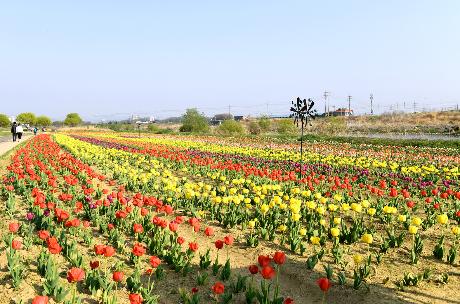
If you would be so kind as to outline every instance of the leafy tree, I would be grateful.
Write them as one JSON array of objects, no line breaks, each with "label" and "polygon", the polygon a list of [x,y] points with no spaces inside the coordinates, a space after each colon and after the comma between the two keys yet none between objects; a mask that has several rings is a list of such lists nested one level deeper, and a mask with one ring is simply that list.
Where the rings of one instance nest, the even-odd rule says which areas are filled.
[{"label": "leafy tree", "polygon": [[17,121],[20,123],[34,125],[36,121],[36,117],[34,113],[28,112],[27,112],[19,114],[16,118],[16,122]]},{"label": "leafy tree", "polygon": [[4,114],[0,114],[0,127],[6,127],[10,126],[10,121],[8,116]]},{"label": "leafy tree", "polygon": [[82,120],[78,113],[68,113],[64,121],[64,124],[68,126],[76,126],[82,123]]},{"label": "leafy tree", "polygon": [[218,128],[218,133],[228,135],[239,135],[244,133],[244,129],[243,125],[239,122],[234,120],[225,120]]},{"label": "leafy tree", "polygon": [[186,132],[203,133],[208,131],[209,130],[209,126],[207,118],[202,114],[199,113],[197,109],[193,108],[194,109],[187,109],[185,114],[183,115],[182,122],[182,126],[180,127],[180,131],[182,132]]},{"label": "leafy tree", "polygon": [[51,119],[49,117],[42,115],[43,116],[38,116],[36,119],[36,125],[44,127],[47,127],[51,125],[52,123]]},{"label": "leafy tree", "polygon": [[61,127],[65,124],[64,123],[63,121],[53,121],[52,124],[53,126],[57,127]]},{"label": "leafy tree", "polygon": [[292,120],[288,119],[281,119],[277,121],[277,125],[276,127],[279,134],[287,135],[288,134],[294,134],[299,131],[298,130],[297,127],[293,124]]}]

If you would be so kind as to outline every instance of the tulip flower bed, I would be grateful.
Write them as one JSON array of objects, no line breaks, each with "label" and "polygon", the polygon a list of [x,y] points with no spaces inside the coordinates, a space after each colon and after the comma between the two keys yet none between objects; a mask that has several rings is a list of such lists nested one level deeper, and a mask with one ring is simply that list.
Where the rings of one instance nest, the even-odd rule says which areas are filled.
[{"label": "tulip flower bed", "polygon": [[264,149],[258,142],[231,142],[210,137],[191,140],[178,137],[130,138],[111,134],[81,133],[72,135],[37,136],[15,152],[3,175],[1,194],[4,205],[2,217],[5,226],[2,232],[1,281],[0,294],[9,301],[40,303],[298,303],[449,301],[458,298],[459,270],[460,201],[458,155],[447,149],[410,149],[393,157],[373,147],[353,147],[346,151],[322,144],[307,154],[304,166],[300,167],[298,153],[283,144]]}]

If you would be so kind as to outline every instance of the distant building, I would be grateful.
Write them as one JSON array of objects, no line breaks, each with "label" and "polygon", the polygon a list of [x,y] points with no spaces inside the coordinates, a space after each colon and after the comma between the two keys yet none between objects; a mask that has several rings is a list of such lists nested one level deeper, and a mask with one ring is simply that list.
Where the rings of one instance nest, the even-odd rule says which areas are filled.
[{"label": "distant building", "polygon": [[241,115],[235,115],[234,118],[234,120],[239,121],[246,120],[247,118],[245,116]]},{"label": "distant building", "polygon": [[336,110],[332,111],[328,113],[328,116],[352,116],[353,114],[353,110],[350,110],[346,108],[339,108]]},{"label": "distant building", "polygon": [[234,119],[233,115],[225,113],[223,114],[217,114],[210,120],[211,125],[220,125],[225,120],[230,120]]}]

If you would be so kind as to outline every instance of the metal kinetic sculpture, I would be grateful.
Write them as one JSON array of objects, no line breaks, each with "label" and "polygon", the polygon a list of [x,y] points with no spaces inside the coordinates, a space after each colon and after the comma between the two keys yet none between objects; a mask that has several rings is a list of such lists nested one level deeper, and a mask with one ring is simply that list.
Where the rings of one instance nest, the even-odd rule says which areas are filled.
[{"label": "metal kinetic sculpture", "polygon": [[302,180],[302,169],[303,165],[302,161],[303,157],[303,144],[304,130],[306,126],[311,125],[311,121],[318,116],[317,111],[313,109],[314,104],[315,104],[313,100],[309,98],[308,100],[306,99],[301,100],[298,96],[296,102],[291,101],[292,107],[291,105],[290,111],[291,113],[289,117],[294,119],[294,123],[298,128],[300,122],[301,132],[301,136],[300,140],[301,144],[300,149],[300,177]]}]

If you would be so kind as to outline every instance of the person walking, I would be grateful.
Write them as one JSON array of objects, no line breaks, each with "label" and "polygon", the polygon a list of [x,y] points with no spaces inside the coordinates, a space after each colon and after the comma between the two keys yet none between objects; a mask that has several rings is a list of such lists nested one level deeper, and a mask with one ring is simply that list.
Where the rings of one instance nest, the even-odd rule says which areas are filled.
[{"label": "person walking", "polygon": [[14,121],[11,127],[11,131],[13,139],[13,142],[16,142],[17,134],[17,123],[15,122]]},{"label": "person walking", "polygon": [[23,128],[21,124],[19,124],[16,126],[16,130],[18,141],[20,141],[22,137],[23,132]]},{"label": "person walking", "polygon": [[33,130],[35,136],[37,134],[38,128],[35,126]]}]

